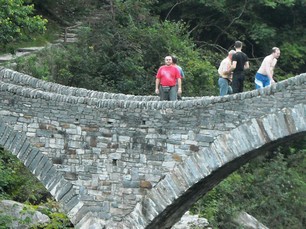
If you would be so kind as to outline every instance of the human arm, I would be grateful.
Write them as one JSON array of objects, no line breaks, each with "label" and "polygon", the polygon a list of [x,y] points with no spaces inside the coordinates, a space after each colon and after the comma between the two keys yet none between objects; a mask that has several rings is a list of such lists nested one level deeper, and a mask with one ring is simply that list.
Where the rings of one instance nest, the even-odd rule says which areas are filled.
[{"label": "human arm", "polygon": [[160,82],[160,78],[156,78],[156,82],[155,85],[156,83],[155,88],[155,93],[158,94],[159,94],[159,88]]},{"label": "human arm", "polygon": [[273,77],[274,73],[274,69],[276,65],[277,61],[277,59],[273,59],[272,61],[271,70],[271,77],[270,81],[271,83],[275,83],[275,81]]},{"label": "human arm", "polygon": [[237,61],[233,61],[231,67],[231,71],[234,71],[235,70],[237,65]]},{"label": "human arm", "polygon": [[249,61],[246,61],[244,65],[244,70],[249,69],[250,65],[249,67]]},{"label": "human arm", "polygon": [[182,78],[185,78],[185,74],[183,70],[182,69],[181,67],[180,74]]},{"label": "human arm", "polygon": [[182,94],[182,82],[181,78],[176,79],[178,80],[178,94]]}]

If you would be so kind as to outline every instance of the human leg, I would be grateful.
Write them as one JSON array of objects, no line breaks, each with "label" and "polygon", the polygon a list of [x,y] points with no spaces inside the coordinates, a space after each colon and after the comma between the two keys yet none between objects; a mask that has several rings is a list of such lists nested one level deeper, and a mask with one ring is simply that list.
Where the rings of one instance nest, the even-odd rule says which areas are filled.
[{"label": "human leg", "polygon": [[228,94],[233,94],[233,90],[231,86],[229,84],[228,89]]},{"label": "human leg", "polygon": [[267,78],[264,84],[264,87],[271,85],[271,82],[269,78],[267,76]]},{"label": "human leg", "polygon": [[174,101],[177,100],[177,87],[176,86],[172,86],[171,88],[170,86],[169,95],[169,99],[170,101]]},{"label": "human leg", "polygon": [[220,77],[218,81],[218,83],[220,90],[220,96],[224,96],[224,95],[228,94],[228,80]]},{"label": "human leg", "polygon": [[260,75],[262,75],[257,72],[255,76],[255,82],[254,80],[255,84],[255,87],[256,89],[263,88],[263,83],[260,76]]},{"label": "human leg", "polygon": [[255,83],[256,89],[262,88],[270,85],[270,80],[268,76],[258,73],[256,73],[255,78]]},{"label": "human leg", "polygon": [[238,80],[239,74],[238,76],[235,72],[233,75],[232,86],[233,93],[239,93],[240,84],[239,79]]},{"label": "human leg", "polygon": [[164,87],[160,86],[160,91],[159,89],[160,93],[160,101],[170,100],[169,99],[169,87]]},{"label": "human leg", "polygon": [[244,88],[244,83],[245,77],[244,76],[244,72],[240,72],[238,79],[239,79],[239,87],[238,91],[241,92],[243,92]]}]

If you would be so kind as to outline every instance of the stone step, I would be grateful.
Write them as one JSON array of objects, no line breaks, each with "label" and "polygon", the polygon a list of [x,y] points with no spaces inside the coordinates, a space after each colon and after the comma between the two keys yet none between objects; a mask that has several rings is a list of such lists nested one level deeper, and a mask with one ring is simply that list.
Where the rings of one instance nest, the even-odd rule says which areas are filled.
[{"label": "stone step", "polygon": [[[69,27],[66,28],[66,35],[64,31],[63,33],[58,35],[59,39],[56,40],[52,42],[52,44],[61,43],[73,43],[77,41],[77,33],[82,24],[81,22],[77,22],[76,25]],[[22,56],[27,55],[33,52],[38,51],[44,48],[45,47],[27,47],[23,48],[18,48],[15,54],[11,54],[9,53],[0,55],[0,63],[2,63],[10,61],[18,57]]]},{"label": "stone step", "polygon": [[31,52],[38,51],[44,48],[44,46],[39,46],[41,47],[29,47],[19,48],[18,47],[17,52]]},{"label": "stone step", "polygon": [[4,54],[0,56],[0,62],[2,63],[13,59],[13,55],[11,54]]},{"label": "stone step", "polygon": [[68,28],[67,30],[72,33],[77,33],[79,31],[79,27],[75,28]]},{"label": "stone step", "polygon": [[38,51],[44,48],[45,47],[26,47],[24,48],[18,48],[15,54],[5,53],[7,54],[0,55],[0,61],[1,63],[9,61],[15,59],[15,58],[23,56],[28,55],[36,51]]},{"label": "stone step", "polygon": [[[77,41],[79,39],[75,38],[67,38],[66,41],[66,43],[73,43]],[[65,43],[65,42],[64,38],[62,38],[55,40],[54,43]]]},{"label": "stone step", "polygon": [[[69,38],[73,38],[77,37],[77,34],[73,33],[66,33],[66,37]],[[65,37],[65,33],[63,33],[62,32],[61,37]]]}]

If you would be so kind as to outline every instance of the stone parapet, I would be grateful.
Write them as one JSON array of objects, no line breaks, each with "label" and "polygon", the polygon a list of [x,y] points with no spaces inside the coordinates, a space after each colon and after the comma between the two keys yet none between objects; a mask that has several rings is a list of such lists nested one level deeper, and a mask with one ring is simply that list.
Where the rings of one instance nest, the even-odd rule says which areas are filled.
[{"label": "stone parapet", "polygon": [[279,144],[285,140],[305,134],[306,128],[305,120],[306,74],[299,75],[266,88],[222,97],[217,96],[193,98],[173,102],[161,101],[155,96],[136,96],[106,93],[68,87],[43,81],[8,69],[0,69],[0,145],[17,156],[44,185],[59,202],[77,228],[85,228],[88,223],[112,228],[166,228],[174,224],[194,202],[230,173],[267,148]]}]

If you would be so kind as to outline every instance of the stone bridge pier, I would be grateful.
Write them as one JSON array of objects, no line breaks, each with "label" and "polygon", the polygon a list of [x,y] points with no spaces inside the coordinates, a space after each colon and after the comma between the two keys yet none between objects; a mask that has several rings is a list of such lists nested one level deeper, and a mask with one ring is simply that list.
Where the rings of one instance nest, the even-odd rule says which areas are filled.
[{"label": "stone bridge pier", "polygon": [[76,228],[118,229],[169,228],[189,209],[191,205],[228,175],[265,150],[292,139],[305,135],[306,127],[305,113],[306,107],[306,77],[305,73],[262,89],[227,96],[195,97],[173,102],[160,101],[154,96],[137,96],[106,93],[64,86],[39,80],[24,74],[3,68],[0,71],[0,146],[17,156],[24,164],[44,185],[60,204]]}]

